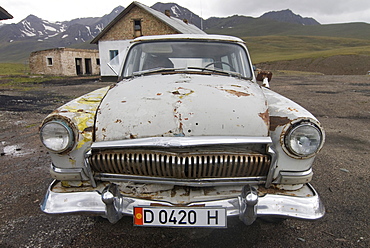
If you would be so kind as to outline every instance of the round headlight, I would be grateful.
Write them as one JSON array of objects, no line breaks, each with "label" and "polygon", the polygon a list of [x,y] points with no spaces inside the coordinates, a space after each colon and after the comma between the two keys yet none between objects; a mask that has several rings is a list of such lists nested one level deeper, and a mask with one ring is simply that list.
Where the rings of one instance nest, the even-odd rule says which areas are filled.
[{"label": "round headlight", "polygon": [[45,147],[52,151],[57,153],[61,153],[67,150],[72,148],[74,144],[74,134],[71,128],[63,121],[57,120],[52,121],[48,122],[43,125],[40,130],[40,134],[41,140]]},{"label": "round headlight", "polygon": [[285,145],[288,150],[292,155],[300,157],[310,157],[314,155],[321,147],[323,139],[322,131],[315,125],[311,123],[307,122],[303,122],[294,126],[286,133],[285,140]]}]

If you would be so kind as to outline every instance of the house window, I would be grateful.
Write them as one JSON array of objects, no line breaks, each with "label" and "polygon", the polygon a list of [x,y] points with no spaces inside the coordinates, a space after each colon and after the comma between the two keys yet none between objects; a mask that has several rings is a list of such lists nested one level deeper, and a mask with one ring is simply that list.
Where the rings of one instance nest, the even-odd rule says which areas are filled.
[{"label": "house window", "polygon": [[47,66],[52,66],[53,64],[53,58],[51,57],[47,57]]},{"label": "house window", "polygon": [[132,21],[134,22],[134,36],[135,38],[138,37],[142,36],[142,31],[141,20],[136,20]]},{"label": "house window", "polygon": [[100,59],[98,57],[96,60],[96,64],[99,65],[100,65]]},{"label": "house window", "polygon": [[118,57],[118,50],[109,50],[109,56],[110,60],[114,59],[117,55]]},{"label": "house window", "polygon": [[119,52],[118,50],[109,50],[109,56],[110,60],[109,64],[115,64],[113,65],[119,64],[119,60],[118,56]]}]

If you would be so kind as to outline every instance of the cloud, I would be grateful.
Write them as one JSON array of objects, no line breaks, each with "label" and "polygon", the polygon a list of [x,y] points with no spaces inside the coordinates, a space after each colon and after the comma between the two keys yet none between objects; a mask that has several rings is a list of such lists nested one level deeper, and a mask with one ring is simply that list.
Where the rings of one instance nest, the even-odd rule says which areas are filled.
[{"label": "cloud", "polygon": [[[224,17],[234,15],[243,15],[247,16],[258,17],[267,12],[289,9],[303,17],[311,17],[322,23],[366,22],[370,23],[370,0],[353,0],[349,1],[339,0],[226,0],[170,0],[166,1],[156,0],[137,0],[147,6],[151,6],[157,2],[174,2],[201,16],[206,19],[210,17]],[[2,0],[1,6],[14,16],[13,20],[3,21],[8,23],[18,22],[30,14],[33,14],[43,19],[50,21],[64,21],[82,17],[95,17],[102,16],[109,13],[116,7],[120,5],[126,7],[134,0],[110,0],[105,2],[100,0],[79,1],[73,0],[56,1],[44,0]]]},{"label": "cloud", "polygon": [[324,23],[333,22],[351,22],[355,21],[370,22],[370,0],[354,0],[350,1],[332,0],[254,0],[230,0],[226,1],[222,0],[213,0],[211,4],[213,5],[202,11],[208,16],[230,16],[235,14],[258,17],[267,12],[289,9],[303,17],[312,17]]}]

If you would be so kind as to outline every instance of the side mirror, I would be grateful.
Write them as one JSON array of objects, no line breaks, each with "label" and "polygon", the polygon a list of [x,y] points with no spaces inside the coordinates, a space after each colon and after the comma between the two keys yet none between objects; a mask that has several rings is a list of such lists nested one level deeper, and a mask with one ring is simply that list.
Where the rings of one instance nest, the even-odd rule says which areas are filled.
[{"label": "side mirror", "polygon": [[257,70],[256,73],[256,80],[262,82],[262,86],[269,88],[270,87],[269,84],[270,80],[271,82],[272,76],[272,72],[268,71]]}]

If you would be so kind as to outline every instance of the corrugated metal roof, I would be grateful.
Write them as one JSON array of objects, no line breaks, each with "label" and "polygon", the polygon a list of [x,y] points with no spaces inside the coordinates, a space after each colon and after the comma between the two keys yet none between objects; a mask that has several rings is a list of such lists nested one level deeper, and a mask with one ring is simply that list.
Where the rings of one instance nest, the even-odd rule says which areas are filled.
[{"label": "corrugated metal roof", "polygon": [[185,23],[184,21],[174,17],[169,17],[163,13],[153,9],[145,5],[135,1],[134,3],[151,14],[181,33],[188,34],[204,34],[206,33],[194,25]]},{"label": "corrugated metal roof", "polygon": [[91,42],[93,44],[97,44],[100,38],[102,38],[113,26],[136,6],[144,10],[174,29],[180,33],[187,34],[206,34],[206,33],[194,25],[185,23],[184,21],[179,19],[175,17],[169,17],[166,15],[143,4],[136,1],[134,1],[126,8],[112,21],[105,27],[103,31],[98,34]]}]

